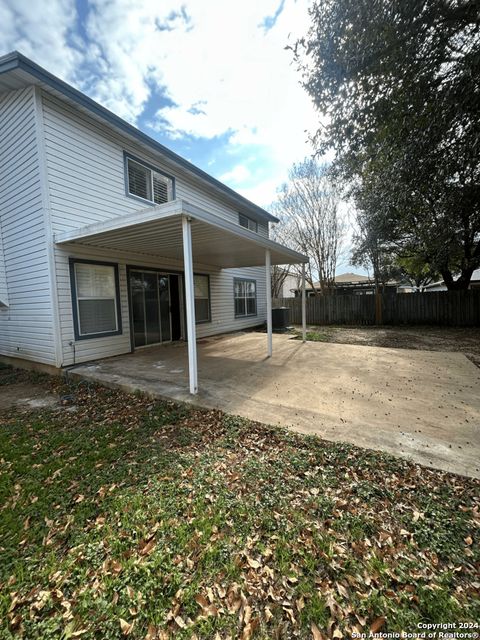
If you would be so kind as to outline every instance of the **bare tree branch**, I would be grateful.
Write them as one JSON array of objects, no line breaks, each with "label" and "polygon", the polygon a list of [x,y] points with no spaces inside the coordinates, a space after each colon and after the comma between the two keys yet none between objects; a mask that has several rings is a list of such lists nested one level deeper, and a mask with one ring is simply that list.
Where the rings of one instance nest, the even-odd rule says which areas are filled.
[{"label": "bare tree branch", "polygon": [[281,234],[283,243],[307,255],[310,260],[306,273],[306,280],[313,291],[325,294],[334,284],[335,272],[340,257],[344,249],[347,226],[346,216],[340,211],[340,194],[329,174],[327,166],[313,159],[306,159],[298,164],[294,164],[289,173],[289,180],[281,188],[278,199],[274,206],[274,214],[281,220],[277,234]]}]

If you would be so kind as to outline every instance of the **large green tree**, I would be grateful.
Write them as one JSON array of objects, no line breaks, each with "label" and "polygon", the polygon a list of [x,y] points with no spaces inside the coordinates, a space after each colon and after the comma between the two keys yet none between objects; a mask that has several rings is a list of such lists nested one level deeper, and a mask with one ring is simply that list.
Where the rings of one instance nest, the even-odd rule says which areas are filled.
[{"label": "large green tree", "polygon": [[314,137],[319,152],[335,151],[337,169],[351,186],[351,193],[365,216],[400,255],[412,249],[442,275],[449,288],[467,288],[473,271],[480,266],[480,4],[478,0],[317,0],[311,7],[311,27],[306,37],[296,44],[295,53],[303,74],[304,86],[323,115],[323,124]]}]

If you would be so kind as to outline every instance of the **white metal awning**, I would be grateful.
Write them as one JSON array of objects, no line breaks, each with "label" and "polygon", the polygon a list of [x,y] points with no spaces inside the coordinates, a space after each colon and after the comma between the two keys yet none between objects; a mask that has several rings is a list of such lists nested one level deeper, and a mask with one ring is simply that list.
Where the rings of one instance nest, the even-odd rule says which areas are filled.
[{"label": "white metal awning", "polygon": [[171,202],[121,216],[106,221],[85,226],[75,230],[59,234],[54,238],[57,245],[71,243],[125,251],[170,259],[183,260],[182,217],[187,216],[191,223],[191,229],[193,260],[198,263],[219,268],[231,268],[261,266],[265,264],[265,250],[270,250],[271,264],[299,264],[308,262],[308,258],[301,254],[256,233],[182,200],[176,200]]},{"label": "white metal awning", "polygon": [[219,268],[265,266],[267,314],[267,355],[272,356],[272,321],[271,264],[302,264],[302,317],[303,343],[306,337],[305,288],[305,263],[309,261],[306,256],[272,241],[238,225],[181,200],[171,202],[63,233],[55,236],[56,245],[75,244],[132,252],[183,261],[184,269],[190,393],[196,394],[198,390],[194,288],[194,262]]}]

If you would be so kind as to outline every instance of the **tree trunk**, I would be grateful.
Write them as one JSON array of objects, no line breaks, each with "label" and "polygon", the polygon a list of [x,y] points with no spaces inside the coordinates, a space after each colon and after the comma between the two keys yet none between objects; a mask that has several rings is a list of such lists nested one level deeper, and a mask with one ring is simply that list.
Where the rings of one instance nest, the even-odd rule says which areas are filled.
[{"label": "tree trunk", "polygon": [[444,280],[446,286],[449,291],[455,291],[468,290],[474,269],[469,267],[468,269],[462,269],[461,274],[457,280],[454,280],[452,274],[449,270],[441,271],[441,274]]}]

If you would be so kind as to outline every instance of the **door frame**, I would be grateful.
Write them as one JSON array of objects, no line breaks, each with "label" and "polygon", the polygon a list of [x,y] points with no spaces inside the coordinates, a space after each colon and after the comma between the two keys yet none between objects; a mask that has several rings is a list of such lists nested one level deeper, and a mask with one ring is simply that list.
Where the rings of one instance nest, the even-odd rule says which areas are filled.
[{"label": "door frame", "polygon": [[[169,268],[165,269],[161,268],[126,264],[127,288],[127,292],[130,334],[130,352],[132,353],[137,349],[141,349],[156,346],[163,344],[167,344],[167,341],[150,344],[139,347],[135,347],[133,324],[133,309],[130,284],[131,272],[137,271],[146,272],[152,272],[163,275],[175,275],[180,276],[179,281],[179,285],[181,288],[180,301],[184,298],[183,272]],[[172,336],[173,330],[172,332],[171,309],[170,311],[171,333]],[[182,315],[182,305],[180,305],[180,318]],[[171,295],[170,288],[170,279],[169,282],[169,299]],[[181,325],[181,333],[183,337],[183,328]],[[172,342],[173,340],[168,341]]]}]

